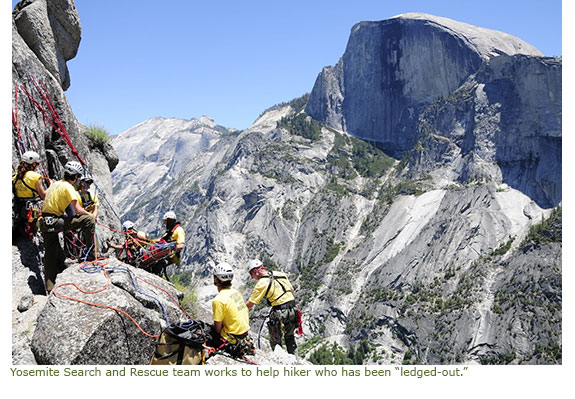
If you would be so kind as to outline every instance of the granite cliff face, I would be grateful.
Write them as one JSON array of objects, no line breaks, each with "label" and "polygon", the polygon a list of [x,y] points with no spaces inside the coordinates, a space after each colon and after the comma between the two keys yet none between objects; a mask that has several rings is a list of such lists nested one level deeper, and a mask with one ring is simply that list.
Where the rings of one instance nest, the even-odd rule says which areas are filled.
[{"label": "granite cliff face", "polygon": [[534,47],[510,35],[426,14],[408,13],[382,21],[372,22],[360,22],[353,27],[345,53],[335,67],[326,67],[319,76],[312,91],[306,110],[310,116],[336,129],[345,131],[356,137],[377,142],[389,152],[399,156],[405,151],[411,149],[415,141],[415,127],[420,111],[438,98],[447,96],[456,89],[488,59],[504,54],[512,55],[516,54],[541,55]]},{"label": "granite cliff face", "polygon": [[[196,155],[171,186],[151,189],[149,197],[170,198],[188,233],[183,263],[200,278],[200,293],[209,288],[210,263],[227,260],[237,266],[245,295],[249,293],[249,280],[242,266],[255,255],[292,274],[304,314],[307,339],[314,339],[316,352],[330,350],[315,341],[318,336],[355,351],[365,338],[374,346],[362,361],[390,363],[399,357],[413,363],[560,363],[561,318],[556,309],[560,308],[561,243],[558,237],[548,246],[537,246],[526,255],[531,230],[561,202],[561,60],[543,57],[535,48],[512,36],[432,16],[409,14],[383,21],[355,25],[346,52],[337,66],[323,70],[310,95],[267,110],[250,128]],[[497,301],[517,277],[532,282],[532,294],[540,299],[537,324],[525,323],[520,304],[509,302],[504,312]],[[547,259],[544,272],[537,268],[538,259]],[[146,223],[146,211],[140,209],[137,218]],[[401,162],[382,153],[381,148],[401,158]],[[368,139],[371,145],[352,136]],[[514,265],[510,275],[506,265]]]},{"label": "granite cliff face", "polygon": [[[22,148],[37,151],[40,155],[49,177],[57,179],[63,176],[63,165],[70,160],[78,160],[70,147],[48,120],[53,120],[49,107],[53,104],[55,112],[63,122],[63,126],[78,154],[85,162],[101,192],[101,222],[118,226],[118,219],[113,209],[111,172],[119,161],[115,149],[108,144],[101,147],[94,146],[85,134],[87,128],[77,121],[66,98],[64,91],[69,87],[70,81],[66,61],[74,57],[80,44],[81,30],[79,18],[72,0],[37,0],[19,2],[13,10],[12,39],[12,104],[17,123],[12,132],[12,166],[16,167],[20,159],[18,151]],[[100,235],[103,240],[109,235],[103,230]],[[26,92],[36,101],[43,111],[34,104]],[[43,99],[44,95],[52,104]]]},{"label": "granite cliff face", "polygon": [[51,1],[22,1],[16,5],[13,14],[13,19],[19,35],[34,54],[61,86],[64,91],[70,87],[70,79],[66,62],[75,57],[80,43],[81,35],[80,21],[73,2],[66,0],[53,0]]},{"label": "granite cliff face", "polygon": [[[533,47],[509,35],[423,14],[407,14],[384,21],[360,23],[353,28],[346,52],[337,66],[324,69],[310,95],[267,109],[250,128],[240,132],[228,131],[206,118],[188,121],[159,118],[146,121],[114,139],[120,157],[114,189],[122,205],[122,217],[134,221],[150,234],[160,233],[162,212],[174,209],[187,234],[180,272],[191,272],[203,313],[209,315],[209,305],[215,293],[210,277],[213,262],[228,261],[236,267],[234,283],[247,297],[253,287],[244,265],[254,256],[290,274],[304,318],[304,337],[298,339],[305,356],[329,362],[335,358],[333,342],[348,351],[347,359],[360,363],[487,363],[546,364],[562,362],[561,206],[561,60],[543,57]],[[252,330],[259,326],[266,314],[266,307],[252,311]],[[57,313],[41,316],[41,321],[58,320]],[[133,187],[148,174],[151,184]],[[149,147],[136,145],[141,142],[152,143]]]},{"label": "granite cliff face", "polygon": [[438,99],[420,114],[417,133],[417,143],[412,151],[411,174],[423,173],[450,176],[460,182],[485,179],[502,182],[524,193],[545,208],[557,206],[561,202],[562,180],[561,164],[562,158],[561,137],[562,93],[561,60],[550,58],[518,55],[497,57],[487,62],[460,87],[447,97]]}]

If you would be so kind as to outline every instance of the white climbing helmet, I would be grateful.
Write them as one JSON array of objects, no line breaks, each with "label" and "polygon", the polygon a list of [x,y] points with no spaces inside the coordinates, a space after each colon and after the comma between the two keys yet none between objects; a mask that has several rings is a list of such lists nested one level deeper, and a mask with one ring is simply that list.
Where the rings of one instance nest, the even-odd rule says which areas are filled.
[{"label": "white climbing helmet", "polygon": [[214,268],[214,270],[213,275],[218,278],[221,282],[231,281],[233,278],[234,273],[231,265],[225,262],[224,262],[217,264]]},{"label": "white climbing helmet", "polygon": [[248,264],[248,271],[250,274],[252,270],[263,266],[263,263],[258,259],[252,259]]},{"label": "white climbing helmet", "polygon": [[40,158],[39,154],[33,151],[26,151],[22,156],[22,161],[23,161],[28,164],[39,163],[40,163]]},{"label": "white climbing helmet", "polygon": [[64,167],[65,172],[66,172],[71,175],[82,175],[83,173],[83,168],[81,164],[79,162],[75,161],[68,161]]},{"label": "white climbing helmet", "polygon": [[84,176],[80,178],[80,181],[86,183],[92,184],[94,181],[92,177],[88,176]]},{"label": "white climbing helmet", "polygon": [[176,216],[174,212],[172,211],[168,211],[163,215],[163,219],[176,219]]},{"label": "white climbing helmet", "polygon": [[122,225],[124,231],[131,230],[129,229],[134,229],[135,225],[134,223],[128,220],[129,221],[125,221]]}]

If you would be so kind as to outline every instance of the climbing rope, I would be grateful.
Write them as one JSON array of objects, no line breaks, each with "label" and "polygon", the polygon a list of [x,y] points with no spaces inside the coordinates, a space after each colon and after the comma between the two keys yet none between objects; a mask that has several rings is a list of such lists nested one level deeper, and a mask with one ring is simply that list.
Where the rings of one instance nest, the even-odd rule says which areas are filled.
[{"label": "climbing rope", "polygon": [[108,200],[103,190],[101,190],[99,186],[94,182],[95,183],[93,183],[99,196],[104,199],[104,200],[117,218],[119,220],[121,220],[121,218],[112,205]]},{"label": "climbing rope", "polygon": [[114,267],[108,267],[110,261],[106,258],[101,258],[94,261],[84,262],[79,268],[88,273],[96,273],[103,271],[106,281],[104,287],[96,290],[84,290],[74,283],[65,283],[57,285],[52,291],[55,297],[66,299],[96,307],[114,310],[128,317],[137,328],[146,336],[152,338],[157,338],[161,335],[150,333],[144,330],[134,318],[125,311],[119,308],[106,304],[93,302],[67,295],[61,294],[58,290],[63,287],[70,286],[82,293],[88,295],[101,293],[110,287],[111,280],[108,271],[118,271],[127,272],[134,287],[137,292],[156,301],[162,310],[166,324],[169,325],[169,319],[166,308],[158,298],[144,292],[140,289],[136,283],[136,279],[141,281],[168,294],[168,297],[182,309],[187,314],[183,308],[179,305],[178,301],[171,296],[167,291],[137,276],[134,278],[133,274],[128,268]]},{"label": "climbing rope", "polygon": [[158,338],[160,334],[153,334],[146,332],[132,316],[125,311],[119,308],[105,304],[92,302],[59,293],[58,290],[66,286],[70,286],[84,294],[96,294],[105,291],[110,285],[111,281],[105,267],[109,262],[103,265],[98,262],[103,260],[98,260],[91,262],[93,265],[101,267],[106,278],[106,283],[104,287],[100,289],[91,291],[82,289],[74,283],[63,283],[54,287],[52,291],[53,295],[59,298],[66,299],[91,306],[113,310],[127,316],[137,328],[145,335],[151,338]]},{"label": "climbing rope", "polygon": [[268,319],[270,313],[271,313],[271,309],[270,311],[263,320],[258,331],[257,341],[258,343],[258,349],[261,349],[260,341],[261,335],[262,330],[266,320]]},{"label": "climbing rope", "polygon": [[[78,160],[84,168],[84,173],[86,176],[89,172],[86,164],[78,152],[73,143],[60,116],[57,111],[48,89],[43,79],[36,80],[33,75],[29,73],[28,76],[30,82],[40,96],[44,105],[35,99],[25,86],[15,87],[15,97],[16,107],[12,109],[13,124],[16,130],[18,141],[20,145],[19,149],[25,153],[25,148],[20,131],[20,126],[18,106],[18,90],[21,89],[33,105],[42,115],[44,124],[47,128],[47,121],[69,147],[72,153]],[[120,216],[101,188],[94,182],[97,193],[104,201],[115,216],[121,221]],[[47,171],[42,162],[40,162],[43,170],[45,178],[47,178]],[[35,143],[29,133],[29,140],[38,152]]]},{"label": "climbing rope", "polygon": [[13,126],[16,130],[17,135],[17,139],[20,146],[19,148],[21,156],[25,151],[26,153],[26,149],[23,142],[20,130],[19,118],[18,103],[18,89],[19,88],[15,87],[15,102],[16,106],[12,108],[12,120]]},{"label": "climbing rope", "polygon": [[42,114],[45,121],[48,121],[64,141],[70,148],[72,153],[84,167],[85,163],[74,146],[70,138],[65,126],[56,109],[44,81],[41,78],[40,85],[30,73],[29,77],[33,85],[46,105],[50,114],[50,117],[45,109],[31,96],[24,86],[21,86],[24,92],[32,102],[39,110]]}]

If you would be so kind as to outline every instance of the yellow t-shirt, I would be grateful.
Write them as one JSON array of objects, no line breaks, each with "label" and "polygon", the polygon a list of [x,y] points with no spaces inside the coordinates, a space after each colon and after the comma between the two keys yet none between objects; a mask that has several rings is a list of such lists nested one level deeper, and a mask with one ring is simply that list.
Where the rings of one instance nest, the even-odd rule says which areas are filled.
[{"label": "yellow t-shirt", "polygon": [[99,201],[96,194],[89,191],[87,191],[83,193],[82,192],[78,192],[80,196],[80,204],[83,208],[84,206],[84,202],[89,202],[89,200],[91,200],[93,204],[98,205]]},{"label": "yellow t-shirt", "polygon": [[[171,242],[169,243],[175,242],[176,244],[185,243],[185,233],[184,229],[180,226],[178,226],[172,233],[170,239],[166,242]],[[173,264],[180,265],[180,258],[179,254],[175,254],[170,257],[170,259]]]},{"label": "yellow t-shirt", "polygon": [[42,210],[42,212],[58,215],[64,215],[66,208],[72,200],[80,201],[80,196],[72,184],[65,180],[61,180],[51,184],[47,191]]},{"label": "yellow t-shirt", "polygon": [[185,233],[184,229],[180,226],[178,226],[172,233],[171,238],[168,242],[174,242],[174,240],[177,244],[184,243],[185,243]]},{"label": "yellow t-shirt", "polygon": [[214,299],[212,303],[213,315],[214,322],[222,322],[222,326],[221,336],[229,342],[235,343],[235,338],[229,334],[241,335],[249,331],[249,312],[242,295],[238,290],[230,287],[222,289]]},{"label": "yellow t-shirt", "polygon": [[266,276],[261,277],[257,282],[249,299],[251,303],[258,304],[264,297],[267,290],[267,297],[271,304],[271,306],[277,306],[294,300],[293,288],[288,279],[286,273],[275,271],[268,273],[273,273],[274,278],[268,292],[268,286],[270,283],[270,277]]},{"label": "yellow t-shirt", "polygon": [[88,191],[82,192],[78,192],[80,199],[79,204],[84,208],[85,208],[90,205],[90,208],[85,209],[89,212],[93,214],[95,206],[99,205],[99,201],[96,194],[91,192],[89,189]]},{"label": "yellow t-shirt", "polygon": [[[40,174],[31,170],[26,172],[22,180],[15,180],[16,176],[13,177],[13,181],[15,184],[15,190],[17,198],[31,198],[38,197],[38,193],[29,189],[31,188],[36,190],[36,184],[42,177]],[[26,187],[27,184],[30,188]]]}]

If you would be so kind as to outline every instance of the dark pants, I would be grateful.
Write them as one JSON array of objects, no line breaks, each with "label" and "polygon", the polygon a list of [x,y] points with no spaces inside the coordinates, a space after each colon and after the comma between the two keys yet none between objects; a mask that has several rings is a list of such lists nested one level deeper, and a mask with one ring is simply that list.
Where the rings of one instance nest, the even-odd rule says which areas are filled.
[{"label": "dark pants", "polygon": [[94,249],[92,248],[95,229],[95,218],[91,215],[77,215],[75,216],[55,216],[53,225],[47,225],[45,221],[46,217],[40,221],[40,229],[44,242],[45,253],[44,260],[44,271],[46,291],[50,292],[53,289],[57,274],[63,271],[66,268],[64,262],[65,258],[64,253],[59,240],[59,232],[67,230],[75,230],[80,229],[85,241],[86,248],[91,250],[86,260],[94,260]]},{"label": "dark pants", "polygon": [[36,219],[43,203],[39,197],[27,199],[28,198],[22,198],[14,197],[13,201],[12,230],[13,242],[20,238],[32,238],[36,233]]},{"label": "dark pants", "polygon": [[295,339],[295,331],[297,327],[297,308],[293,302],[293,306],[289,306],[279,309],[272,308],[269,316],[268,327],[270,335],[270,342],[272,350],[274,349],[276,345],[281,345],[283,335],[287,352],[294,355],[297,345]]},{"label": "dark pants", "polygon": [[240,335],[230,334],[234,338],[230,341],[225,340],[227,339],[222,338],[220,334],[216,332],[215,327],[211,324],[210,340],[206,341],[206,345],[220,350],[226,352],[234,358],[240,358],[246,355],[255,355],[255,347],[249,338],[247,333]]}]

